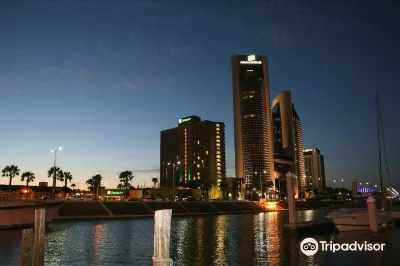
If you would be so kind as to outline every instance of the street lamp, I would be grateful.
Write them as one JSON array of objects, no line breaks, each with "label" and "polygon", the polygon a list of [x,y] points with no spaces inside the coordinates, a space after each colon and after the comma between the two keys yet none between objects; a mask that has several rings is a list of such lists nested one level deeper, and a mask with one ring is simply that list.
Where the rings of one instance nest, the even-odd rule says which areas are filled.
[{"label": "street lamp", "polygon": [[255,188],[252,189],[251,197],[251,201],[253,201],[253,192],[257,189]]},{"label": "street lamp", "polygon": [[62,150],[62,147],[58,147],[57,149],[54,149],[50,151],[53,152],[55,156],[54,157],[54,162],[53,175],[53,179],[52,194],[52,198],[56,197],[55,196],[56,180],[56,164],[57,156],[57,152]]},{"label": "street lamp", "polygon": [[[175,166],[180,164],[180,160],[179,162],[178,160],[176,164],[175,163],[172,164],[173,168],[172,170],[173,178],[173,192],[172,190],[173,194],[172,192],[173,196],[172,194],[173,198],[173,201],[175,201]],[[168,163],[169,166],[172,163]]]},{"label": "street lamp", "polygon": [[[342,182],[344,182],[344,179],[341,179]],[[340,192],[340,186],[339,188],[339,194]],[[343,185],[342,184],[342,186],[343,186]]]},{"label": "street lamp", "polygon": [[[259,176],[260,182],[260,190],[261,194],[260,201],[261,202],[263,192],[262,185],[262,178],[261,177],[262,173],[260,171],[259,175],[260,173],[260,178]],[[266,170],[262,171],[265,173],[263,174],[266,174]],[[257,172],[255,172],[255,175],[257,175]]]}]

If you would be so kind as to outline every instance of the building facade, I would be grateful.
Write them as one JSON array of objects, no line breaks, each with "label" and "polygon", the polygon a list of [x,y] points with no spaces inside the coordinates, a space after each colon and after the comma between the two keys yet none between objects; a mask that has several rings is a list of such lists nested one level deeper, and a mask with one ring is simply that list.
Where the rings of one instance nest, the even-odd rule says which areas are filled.
[{"label": "building facade", "polygon": [[296,196],[303,196],[306,190],[306,184],[304,160],[302,133],[300,119],[294,107],[291,97],[291,92],[287,91],[281,91],[273,101],[272,106],[273,134],[274,132],[274,165],[276,178],[285,178],[287,171],[292,172],[296,177]]},{"label": "building facade", "polygon": [[193,180],[202,185],[209,184],[213,186],[210,193],[211,198],[219,198],[220,184],[226,176],[225,137],[225,125],[221,122],[215,122],[206,120],[202,121],[199,116],[189,116],[178,120],[178,127],[161,131],[160,154],[160,187],[169,187],[188,184]]},{"label": "building facade", "polygon": [[319,191],[325,189],[326,187],[325,167],[324,160],[324,156],[321,154],[319,149],[312,148],[314,149],[306,149],[303,151],[304,155],[305,167],[306,181],[306,185],[308,190],[315,190]]},{"label": "building facade", "polygon": [[236,177],[243,177],[246,184],[260,189],[260,178],[264,184],[268,180],[274,181],[273,139],[270,102],[268,64],[266,56],[260,55],[234,55],[231,62],[232,72],[233,104],[234,116],[235,165]]}]

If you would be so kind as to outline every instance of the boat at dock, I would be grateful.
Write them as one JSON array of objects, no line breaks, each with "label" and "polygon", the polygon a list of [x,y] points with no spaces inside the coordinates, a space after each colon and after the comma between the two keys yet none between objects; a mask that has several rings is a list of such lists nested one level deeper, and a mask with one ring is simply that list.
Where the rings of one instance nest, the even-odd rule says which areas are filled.
[{"label": "boat at dock", "polygon": [[[341,232],[354,231],[358,231],[369,230],[370,227],[368,210],[364,209],[341,208],[330,212],[326,217],[335,224],[336,228]],[[391,212],[384,210],[377,210],[378,229],[379,228],[381,229],[389,227],[393,225],[393,220]]]},{"label": "boat at dock", "polygon": [[65,202],[61,200],[22,200],[20,201],[8,201],[0,202],[0,229],[18,228],[22,228],[33,227],[34,223],[35,215],[35,209],[44,208],[46,209],[46,224],[50,223],[56,215],[60,206]]},{"label": "boat at dock", "polygon": [[[378,228],[381,229],[392,226],[394,224],[393,219],[396,219],[400,216],[400,212],[396,211],[390,211],[385,209],[387,200],[385,187],[383,185],[382,160],[382,147],[385,161],[390,194],[393,192],[390,184],[390,178],[387,157],[386,148],[380,111],[378,94],[376,94],[377,127],[378,135],[379,167],[381,196],[375,198],[381,200],[380,207],[376,209],[377,214],[376,219],[377,217]],[[370,220],[368,210],[365,208],[357,209],[359,208],[342,208],[330,212],[326,217],[334,223],[339,231],[354,231],[369,230],[370,226]]]}]

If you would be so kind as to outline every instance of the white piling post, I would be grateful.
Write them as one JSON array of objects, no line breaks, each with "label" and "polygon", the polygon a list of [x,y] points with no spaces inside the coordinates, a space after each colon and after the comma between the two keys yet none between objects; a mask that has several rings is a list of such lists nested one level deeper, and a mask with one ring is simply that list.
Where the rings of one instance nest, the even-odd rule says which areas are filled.
[{"label": "white piling post", "polygon": [[378,232],[378,221],[376,207],[376,201],[373,196],[369,196],[367,200],[368,209],[368,213],[369,219],[370,230],[374,232]]},{"label": "white piling post", "polygon": [[296,224],[296,209],[295,202],[293,178],[292,174],[290,171],[286,174],[287,184],[287,197],[288,201],[289,219],[289,226],[292,226]]},{"label": "white piling post", "polygon": [[167,209],[165,210],[161,210],[155,211],[154,219],[154,249],[153,262],[153,266],[172,266],[173,262],[170,256],[170,235],[171,223],[172,209]]}]

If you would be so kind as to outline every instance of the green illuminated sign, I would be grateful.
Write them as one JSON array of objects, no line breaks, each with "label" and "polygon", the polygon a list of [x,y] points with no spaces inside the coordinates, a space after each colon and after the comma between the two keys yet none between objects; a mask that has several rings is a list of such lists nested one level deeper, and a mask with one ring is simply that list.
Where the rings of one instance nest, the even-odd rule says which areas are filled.
[{"label": "green illuminated sign", "polygon": [[107,194],[110,195],[122,195],[125,193],[122,191],[107,191]]},{"label": "green illuminated sign", "polygon": [[187,118],[183,118],[178,120],[179,125],[181,123],[182,123],[190,121],[192,119],[189,117]]}]

